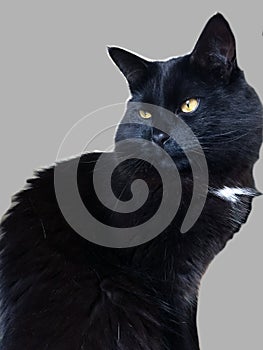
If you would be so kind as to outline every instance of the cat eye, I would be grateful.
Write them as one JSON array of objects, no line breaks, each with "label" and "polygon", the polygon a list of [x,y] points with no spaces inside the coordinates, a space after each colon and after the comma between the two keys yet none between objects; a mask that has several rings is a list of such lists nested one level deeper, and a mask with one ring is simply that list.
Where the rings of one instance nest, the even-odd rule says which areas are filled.
[{"label": "cat eye", "polygon": [[143,119],[148,119],[152,117],[152,114],[149,112],[143,110],[139,110],[139,113],[140,117],[145,118]]},{"label": "cat eye", "polygon": [[184,102],[181,106],[181,111],[185,113],[191,113],[197,110],[197,109],[199,105],[199,101],[200,103],[199,99],[193,98],[191,98]]}]

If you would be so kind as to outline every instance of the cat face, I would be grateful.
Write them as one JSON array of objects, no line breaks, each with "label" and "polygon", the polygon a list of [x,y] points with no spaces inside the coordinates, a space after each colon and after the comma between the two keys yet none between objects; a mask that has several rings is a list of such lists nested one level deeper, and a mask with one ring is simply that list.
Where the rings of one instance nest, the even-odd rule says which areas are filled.
[{"label": "cat face", "polygon": [[[178,119],[183,120],[193,131],[204,151],[210,171],[225,168],[251,166],[258,158],[259,149],[262,141],[262,106],[254,90],[246,83],[243,72],[237,67],[235,39],[229,25],[222,15],[218,14],[209,20],[191,54],[165,61],[149,61],[123,49],[113,47],[109,48],[109,54],[126,78],[130,87],[131,97],[127,105],[127,110],[117,130],[115,138],[116,142],[130,138],[137,139],[144,139],[156,145],[156,155],[160,147],[166,151],[182,168],[189,166],[187,159],[173,136],[174,130],[178,130]],[[164,128],[165,132],[154,127],[156,120],[160,121]],[[194,147],[194,143],[189,142],[188,148]],[[161,108],[151,108],[151,104]],[[143,152],[147,152],[147,148],[143,148]]]}]

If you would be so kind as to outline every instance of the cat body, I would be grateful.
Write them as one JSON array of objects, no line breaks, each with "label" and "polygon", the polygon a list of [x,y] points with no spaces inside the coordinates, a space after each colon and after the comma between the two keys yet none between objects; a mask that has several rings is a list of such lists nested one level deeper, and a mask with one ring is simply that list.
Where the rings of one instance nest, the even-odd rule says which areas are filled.
[{"label": "cat body", "polygon": [[[115,134],[116,150],[108,154],[108,163],[120,163],[122,149],[117,143],[130,138],[137,140],[144,139],[156,145],[156,158],[160,147],[170,155],[179,170],[182,183],[182,199],[175,217],[157,237],[137,246],[122,248],[100,246],[78,235],[65,219],[57,201],[54,185],[55,171],[61,167],[65,180],[65,191],[67,191],[67,176],[74,165],[74,158],[37,172],[28,182],[26,188],[14,196],[12,206],[1,221],[1,260],[0,264],[1,282],[1,349],[8,350],[26,349],[75,350],[95,349],[100,350],[152,350],[167,349],[190,350],[199,349],[196,318],[199,285],[203,275],[213,259],[246,221],[251,209],[252,199],[259,194],[255,187],[252,173],[262,141],[262,106],[254,90],[246,83],[243,72],[236,66],[235,41],[227,21],[219,14],[210,19],[191,54],[166,61],[148,61],[120,48],[109,48],[109,54],[127,79],[132,95],[123,119]],[[77,181],[80,195],[87,209],[100,221],[110,226],[124,228],[147,221],[157,210],[163,195],[163,188],[159,174],[149,163],[135,159],[129,159],[118,166],[112,177],[112,188],[117,198],[127,202],[131,197],[131,185],[137,179],[143,179],[149,186],[149,195],[144,206],[135,213],[113,213],[99,202],[93,186],[94,167],[102,153],[97,152],[80,155]],[[180,228],[191,202],[194,181],[190,166],[180,146],[170,136],[178,125],[175,119],[163,117],[166,133],[151,126],[151,119],[159,117],[147,112],[141,113],[139,105],[159,105],[183,120],[194,132],[204,151],[209,172],[209,183],[207,196],[200,216],[188,232],[182,234]],[[194,112],[186,113],[180,109],[184,101],[197,101]],[[160,157],[160,165],[168,174],[170,169]],[[143,123],[136,123],[140,114],[147,117]],[[144,147],[141,154],[151,153],[152,149]],[[74,204],[68,203],[69,208],[74,212]]]}]

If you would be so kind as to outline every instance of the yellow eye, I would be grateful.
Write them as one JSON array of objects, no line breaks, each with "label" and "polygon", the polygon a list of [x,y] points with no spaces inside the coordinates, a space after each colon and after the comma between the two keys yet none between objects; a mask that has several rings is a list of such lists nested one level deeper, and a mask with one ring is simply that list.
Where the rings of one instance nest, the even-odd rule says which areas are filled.
[{"label": "yellow eye", "polygon": [[192,98],[188,100],[183,103],[181,107],[181,111],[185,113],[190,113],[196,111],[199,105],[199,100],[194,98]]},{"label": "yellow eye", "polygon": [[141,110],[139,110],[139,113],[140,117],[145,118],[143,119],[148,119],[152,117],[152,114],[149,112]]}]

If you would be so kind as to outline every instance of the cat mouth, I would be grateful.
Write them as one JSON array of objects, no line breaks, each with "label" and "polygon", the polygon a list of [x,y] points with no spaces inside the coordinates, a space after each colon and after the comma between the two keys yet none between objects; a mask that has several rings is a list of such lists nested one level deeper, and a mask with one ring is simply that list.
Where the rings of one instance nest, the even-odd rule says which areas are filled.
[{"label": "cat mouth", "polygon": [[[178,170],[189,168],[191,167],[187,158],[182,151],[174,147],[167,145],[160,146],[154,142],[152,142],[154,147],[148,147],[150,148],[145,147],[143,150],[143,154],[148,156],[144,158],[148,158],[151,165],[158,164],[161,168],[170,169],[174,167],[174,164]],[[164,158],[164,151],[166,155]]]},{"label": "cat mouth", "polygon": [[188,159],[181,149],[175,145],[171,142],[167,142],[161,145],[160,145],[153,141],[144,140],[140,139],[133,139],[130,143],[120,144],[116,144],[115,150],[120,160],[124,155],[128,155],[128,158],[135,158],[140,159],[152,166],[155,166],[167,169],[174,167],[174,164],[178,170],[183,169],[190,168],[190,165]]}]

